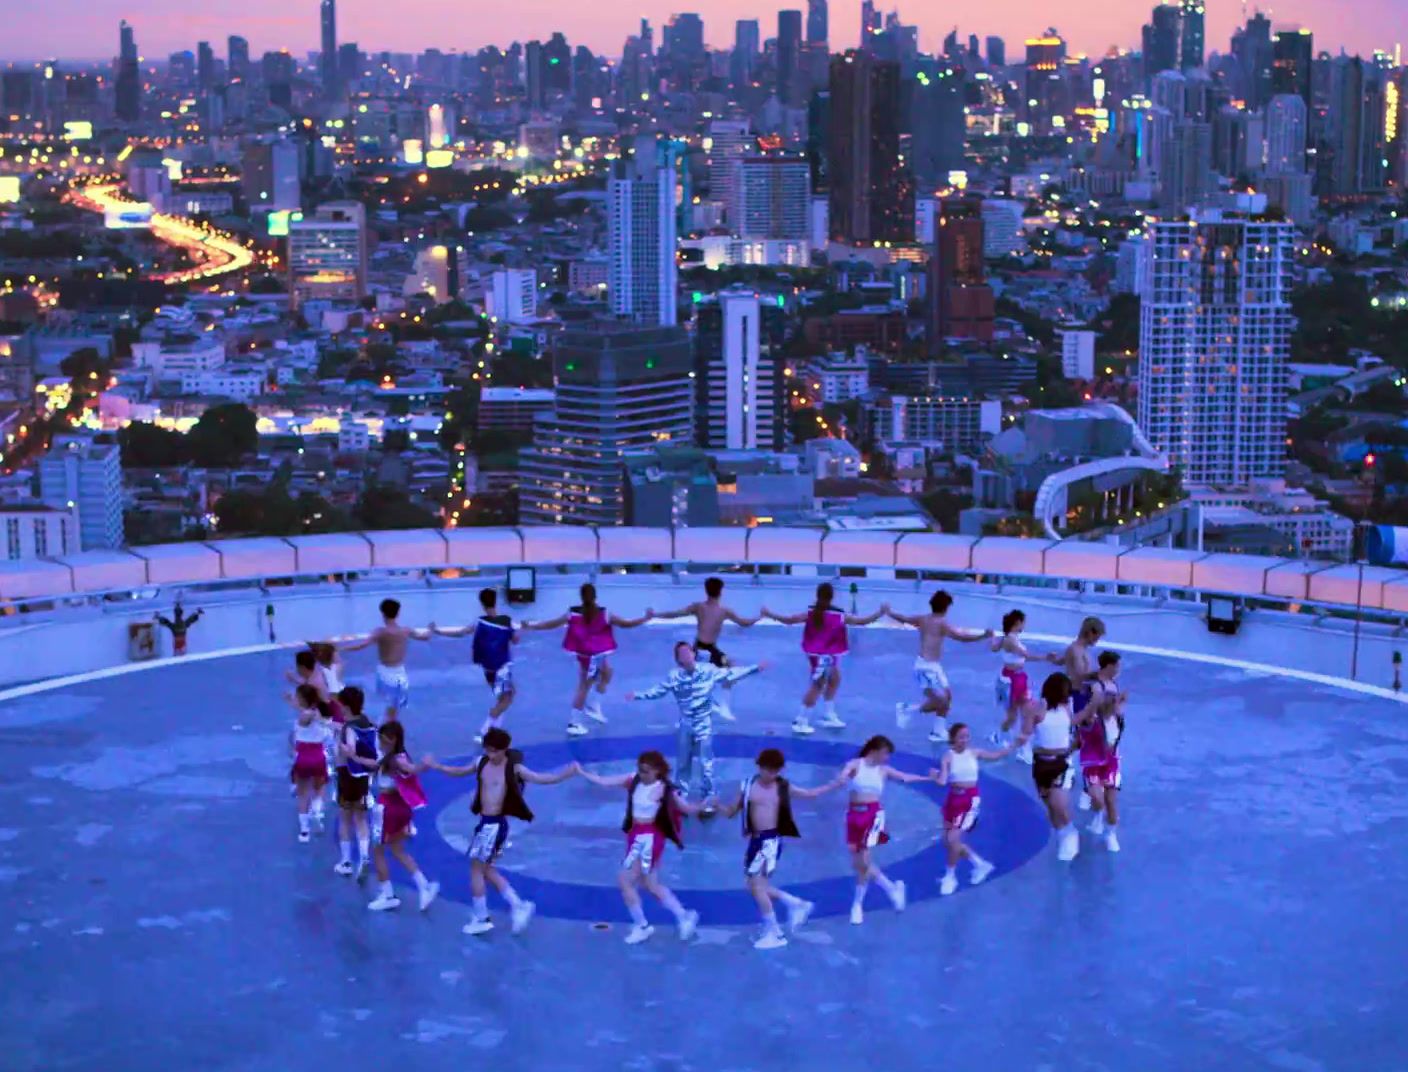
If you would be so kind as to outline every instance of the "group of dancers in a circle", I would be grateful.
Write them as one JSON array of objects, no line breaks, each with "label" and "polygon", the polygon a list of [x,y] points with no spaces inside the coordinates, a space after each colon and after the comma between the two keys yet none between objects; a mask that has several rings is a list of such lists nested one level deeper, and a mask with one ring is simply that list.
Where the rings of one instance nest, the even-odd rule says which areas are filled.
[{"label": "group of dancers in a circle", "polygon": [[[1004,616],[1001,633],[955,628],[947,618],[952,596],[936,591],[927,614],[903,615],[885,606],[866,616],[836,608],[831,584],[819,584],[814,603],[802,614],[741,616],[722,602],[723,580],[711,576],[703,599],[676,610],[622,619],[598,604],[593,584],[582,585],[580,603],[556,619],[516,624],[498,610],[495,590],[481,591],[482,616],[464,629],[410,629],[399,623],[400,603],[389,598],[381,603],[382,625],[354,643],[315,642],[296,654],[288,699],[295,711],[292,776],[302,843],[324,822],[324,788],[334,777],[340,856],[335,872],[360,879],[373,867],[379,886],[368,908],[383,912],[400,906],[385,858],[390,854],[411,874],[422,911],[435,900],[440,887],[425,876],[408,849],[416,811],[428,802],[418,775],[428,769],[476,780],[472,809],[478,820],[468,844],[472,913],[464,932],[477,936],[495,928],[486,900],[489,885],[505,900],[514,934],[529,926],[535,905],[519,895],[499,867],[512,823],[532,822],[527,787],[553,785],[575,777],[623,795],[626,848],[617,877],[632,924],[625,941],[636,945],[654,934],[642,908],[642,888],[672,914],[682,941],[691,939],[700,919],[662,881],[667,844],[680,846],[686,817],[741,817],[744,882],[757,903],[763,926],[755,947],[781,947],[812,913],[813,905],[774,882],[786,839],[800,837],[791,802],[846,788],[845,838],[856,880],[850,922],[862,924],[867,893],[874,883],[898,911],[906,907],[906,884],[886,877],[872,855],[887,839],[883,799],[890,781],[943,785],[944,896],[958,890],[957,866],[967,858],[971,885],[984,882],[996,867],[965,843],[980,813],[979,766],[1015,752],[1027,762],[1055,833],[1059,860],[1071,861],[1081,847],[1071,801],[1079,759],[1084,805],[1096,811],[1088,831],[1116,853],[1125,693],[1118,687],[1119,654],[1093,651],[1106,632],[1098,618],[1087,618],[1066,650],[1043,657],[1060,665],[1033,695],[1025,666],[1034,656],[1022,643],[1025,614],[1015,609]],[[923,776],[891,766],[895,746],[887,736],[873,735],[830,781],[812,788],[793,785],[785,775],[786,758],[778,747],[759,752],[754,773],[725,799],[715,783],[714,722],[734,720],[730,695],[735,683],[768,668],[766,663],[734,666],[718,645],[726,623],[748,628],[764,618],[799,626],[810,675],[792,730],[799,737],[846,726],[835,707],[851,627],[885,618],[917,628],[920,648],[913,668],[922,698],[895,707],[901,731],[921,712],[934,718],[929,740],[947,745],[936,767]],[[606,723],[602,700],[610,683],[616,629],[636,627],[649,620],[693,617],[696,639],[674,644],[674,666],[658,685],[626,695],[627,701],[674,697],[679,709],[675,766],[656,750],[643,752],[629,774],[602,776],[574,762],[549,773],[528,768],[502,723],[517,694],[512,650],[522,631],[565,628],[563,645],[579,666],[567,734],[587,734],[586,719]],[[471,655],[490,689],[491,707],[476,737],[483,754],[465,766],[449,766],[426,754],[415,760],[407,748],[402,712],[408,704],[407,647],[435,636],[471,637]],[[970,725],[947,718],[954,699],[942,661],[944,641],[989,642],[1003,660],[996,682],[1002,721],[985,749],[974,746]],[[380,725],[369,717],[362,688],[343,685],[341,654],[376,646],[375,693],[386,707]],[[787,909],[786,929],[777,919],[778,902]]]}]

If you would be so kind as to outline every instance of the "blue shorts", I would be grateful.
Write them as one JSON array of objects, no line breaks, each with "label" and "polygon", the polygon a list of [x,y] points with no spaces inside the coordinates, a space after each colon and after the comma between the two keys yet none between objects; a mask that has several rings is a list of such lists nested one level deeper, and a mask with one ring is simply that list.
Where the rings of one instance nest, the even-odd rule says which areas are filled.
[{"label": "blue shorts", "polygon": [[404,666],[394,667],[378,665],[375,676],[375,694],[389,705],[399,710],[408,706],[409,698],[409,680]]},{"label": "blue shorts", "polygon": [[513,695],[515,691],[515,687],[512,670],[513,664],[509,662],[495,669],[484,667],[484,675],[486,683],[490,688],[493,696],[496,700]]},{"label": "blue shorts", "polygon": [[487,864],[493,864],[501,854],[508,835],[508,819],[502,816],[483,816],[476,827],[470,842],[468,853],[470,859]]},{"label": "blue shorts", "polygon": [[768,830],[753,835],[748,842],[744,863],[746,875],[769,877],[775,872],[783,849],[782,839],[776,830]]}]

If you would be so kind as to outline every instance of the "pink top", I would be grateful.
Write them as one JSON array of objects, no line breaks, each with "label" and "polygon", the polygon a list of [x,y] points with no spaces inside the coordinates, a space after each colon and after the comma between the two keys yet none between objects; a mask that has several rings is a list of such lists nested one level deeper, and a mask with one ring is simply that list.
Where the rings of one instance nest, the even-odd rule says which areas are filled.
[{"label": "pink top", "polygon": [[585,618],[582,607],[573,607],[570,613],[563,644],[566,650],[575,654],[589,656],[604,654],[617,650],[609,613],[599,606],[589,622]]},{"label": "pink top", "polygon": [[[1078,736],[1080,744],[1080,758],[1082,766],[1096,766],[1105,764],[1117,758],[1117,750],[1118,740],[1112,743],[1107,732],[1105,717],[1097,717],[1078,727]],[[1112,720],[1116,716],[1106,716]],[[1117,728],[1116,738],[1119,732]]]},{"label": "pink top", "polygon": [[[418,773],[396,773],[392,775],[394,787],[405,803],[412,809],[418,809],[426,806],[428,799],[419,780]],[[409,763],[409,757],[405,757],[403,752],[403,756]]]},{"label": "pink top", "polygon": [[815,625],[810,613],[804,625],[802,649],[808,655],[839,655],[848,652],[848,639],[844,613],[835,609],[827,609],[823,615],[823,620],[820,626]]}]

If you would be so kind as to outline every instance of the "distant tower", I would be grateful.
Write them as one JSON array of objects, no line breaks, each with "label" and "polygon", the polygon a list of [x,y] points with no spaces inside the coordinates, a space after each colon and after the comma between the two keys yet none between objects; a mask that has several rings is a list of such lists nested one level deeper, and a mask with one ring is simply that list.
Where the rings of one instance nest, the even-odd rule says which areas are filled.
[{"label": "distant tower", "polygon": [[337,96],[339,83],[337,61],[336,0],[321,0],[320,14],[321,22],[321,52],[320,57],[321,79],[325,97]]}]

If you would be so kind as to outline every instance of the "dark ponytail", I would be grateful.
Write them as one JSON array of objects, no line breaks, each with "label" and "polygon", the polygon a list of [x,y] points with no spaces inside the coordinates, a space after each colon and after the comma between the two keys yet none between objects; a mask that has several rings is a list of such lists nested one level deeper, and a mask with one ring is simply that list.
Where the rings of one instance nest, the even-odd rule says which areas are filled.
[{"label": "dark ponytail", "polygon": [[581,609],[583,620],[590,623],[599,611],[596,601],[596,590],[593,584],[585,583],[580,586]]},{"label": "dark ponytail", "polygon": [[822,583],[817,587],[816,600],[810,612],[809,623],[813,628],[819,628],[824,624],[826,612],[832,608],[832,601],[834,594],[834,589],[830,583]]}]

